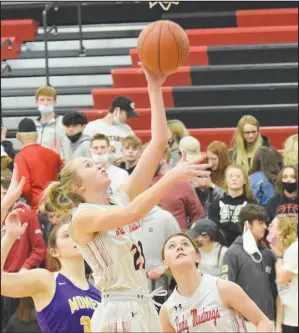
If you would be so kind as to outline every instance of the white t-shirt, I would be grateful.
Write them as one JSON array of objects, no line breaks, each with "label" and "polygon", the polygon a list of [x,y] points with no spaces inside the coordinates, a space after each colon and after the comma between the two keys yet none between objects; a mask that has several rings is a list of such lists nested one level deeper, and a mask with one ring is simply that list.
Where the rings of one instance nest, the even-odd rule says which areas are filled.
[{"label": "white t-shirt", "polygon": [[108,174],[111,181],[110,188],[112,192],[112,196],[114,194],[119,187],[121,185],[128,179],[129,175],[127,171],[113,165],[109,165],[109,166],[106,170]]},{"label": "white t-shirt", "polygon": [[201,256],[200,264],[199,265],[198,270],[202,273],[211,275],[216,277],[220,277],[221,275],[221,269],[224,256],[227,250],[227,247],[223,246],[216,242],[214,242],[214,246],[211,252],[205,252],[201,249],[199,249]]},{"label": "white t-shirt", "polygon": [[284,316],[283,323],[284,325],[298,327],[298,239],[285,251],[283,258],[283,268],[288,271],[293,273],[293,277],[290,283],[286,285],[278,285],[279,294],[281,301],[284,306]]},{"label": "white t-shirt", "polygon": [[124,124],[116,125],[112,125],[108,124],[101,119],[97,119],[99,120],[92,121],[88,123],[84,130],[84,134],[88,135],[91,137],[99,133],[104,135],[108,137],[110,141],[110,144],[115,147],[117,156],[121,154],[120,153],[122,147],[121,140],[126,137],[129,136],[135,135],[133,131],[129,125]]}]

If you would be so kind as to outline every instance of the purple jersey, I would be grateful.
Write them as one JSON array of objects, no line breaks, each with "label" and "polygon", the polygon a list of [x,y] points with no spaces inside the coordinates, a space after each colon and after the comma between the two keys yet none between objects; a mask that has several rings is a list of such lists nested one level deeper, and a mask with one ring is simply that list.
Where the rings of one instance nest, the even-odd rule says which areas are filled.
[{"label": "purple jersey", "polygon": [[56,273],[54,276],[56,280],[56,290],[52,301],[41,311],[36,313],[38,322],[43,333],[79,333],[90,332],[90,320],[97,306],[101,301],[100,291],[91,284],[89,290],[82,290],[75,286],[70,280],[60,273]]}]

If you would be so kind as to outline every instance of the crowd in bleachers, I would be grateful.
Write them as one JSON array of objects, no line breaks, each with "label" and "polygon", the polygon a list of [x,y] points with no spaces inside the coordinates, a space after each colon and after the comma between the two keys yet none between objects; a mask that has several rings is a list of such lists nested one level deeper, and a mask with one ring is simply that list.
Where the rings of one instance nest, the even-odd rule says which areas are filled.
[{"label": "crowd in bleachers", "polygon": [[[295,332],[298,328],[298,249],[297,230],[298,208],[298,133],[289,137],[283,145],[283,151],[277,151],[265,136],[261,135],[259,121],[252,116],[248,115],[240,118],[231,147],[215,138],[203,153],[199,141],[190,135],[183,123],[177,119],[168,121],[168,144],[151,184],[159,180],[183,158],[187,161],[207,161],[210,165],[210,176],[199,178],[190,183],[178,183],[144,219],[141,223],[144,236],[144,250],[150,289],[154,280],[157,287],[166,283],[170,294],[176,282],[166,278],[161,257],[161,247],[170,234],[184,231],[196,240],[201,254],[200,271],[235,282],[240,285],[275,325],[277,332]],[[44,190],[48,184],[59,179],[59,173],[65,163],[78,158],[89,158],[106,169],[112,182],[108,190],[108,195],[113,196],[121,184],[132,174],[145,146],[126,122],[131,117],[138,117],[132,100],[126,97],[118,97],[114,99],[105,117],[88,123],[86,116],[78,112],[70,112],[61,117],[55,114],[57,96],[54,87],[43,87],[37,90],[35,98],[40,117],[34,120],[25,117],[18,125],[17,140],[23,145],[18,153],[6,138],[6,129],[1,127],[1,199],[5,195],[10,183],[13,168],[17,167],[19,178],[26,177],[21,197],[10,210],[22,208],[20,221],[28,224],[26,231],[14,245],[5,263],[4,272],[16,272],[44,267],[54,272],[57,268],[46,254],[49,235],[54,226],[69,220],[71,215],[58,213],[48,203],[44,203]],[[17,332],[20,325],[33,327],[34,317],[29,310],[34,308],[32,302],[26,298],[19,300],[1,296],[2,329],[7,328],[7,332]],[[5,220],[0,235],[5,235]],[[253,329],[248,322],[248,330]]]}]

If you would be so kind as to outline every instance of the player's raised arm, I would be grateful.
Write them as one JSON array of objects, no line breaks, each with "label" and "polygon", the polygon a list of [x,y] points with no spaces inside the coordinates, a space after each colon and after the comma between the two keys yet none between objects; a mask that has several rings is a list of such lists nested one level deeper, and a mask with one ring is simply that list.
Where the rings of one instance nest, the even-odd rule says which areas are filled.
[{"label": "player's raised arm", "polygon": [[132,200],[149,186],[156,171],[158,165],[161,159],[167,144],[167,124],[165,111],[162,92],[162,86],[168,74],[158,73],[154,73],[147,69],[141,64],[148,83],[148,90],[151,108],[151,141],[142,155],[134,171],[125,184],[121,188],[121,190],[126,192]]}]

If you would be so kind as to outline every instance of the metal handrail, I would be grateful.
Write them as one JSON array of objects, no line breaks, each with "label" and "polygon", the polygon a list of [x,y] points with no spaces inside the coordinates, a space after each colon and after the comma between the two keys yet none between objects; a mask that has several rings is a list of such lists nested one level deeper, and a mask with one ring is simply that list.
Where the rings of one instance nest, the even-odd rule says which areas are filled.
[{"label": "metal handrail", "polygon": [[48,33],[49,33],[53,30],[55,30],[55,35],[59,34],[58,33],[56,25],[53,25],[48,31],[47,28],[47,15],[48,11],[52,9],[53,7],[56,12],[59,9],[56,2],[52,2],[48,4],[47,4],[44,9],[42,15],[43,24],[45,43],[45,67],[46,81],[48,86],[50,86],[49,75],[49,67],[48,48]]},{"label": "metal handrail", "polygon": [[81,2],[78,2],[77,6],[78,10],[78,16],[79,34],[79,39],[80,43],[79,56],[86,56],[86,50],[83,45],[83,41],[82,24],[82,6]]},{"label": "metal handrail", "polygon": [[7,38],[2,42],[1,43],[1,48],[5,46],[7,43],[8,45],[8,49],[11,50],[12,48],[12,43],[11,39]]}]

